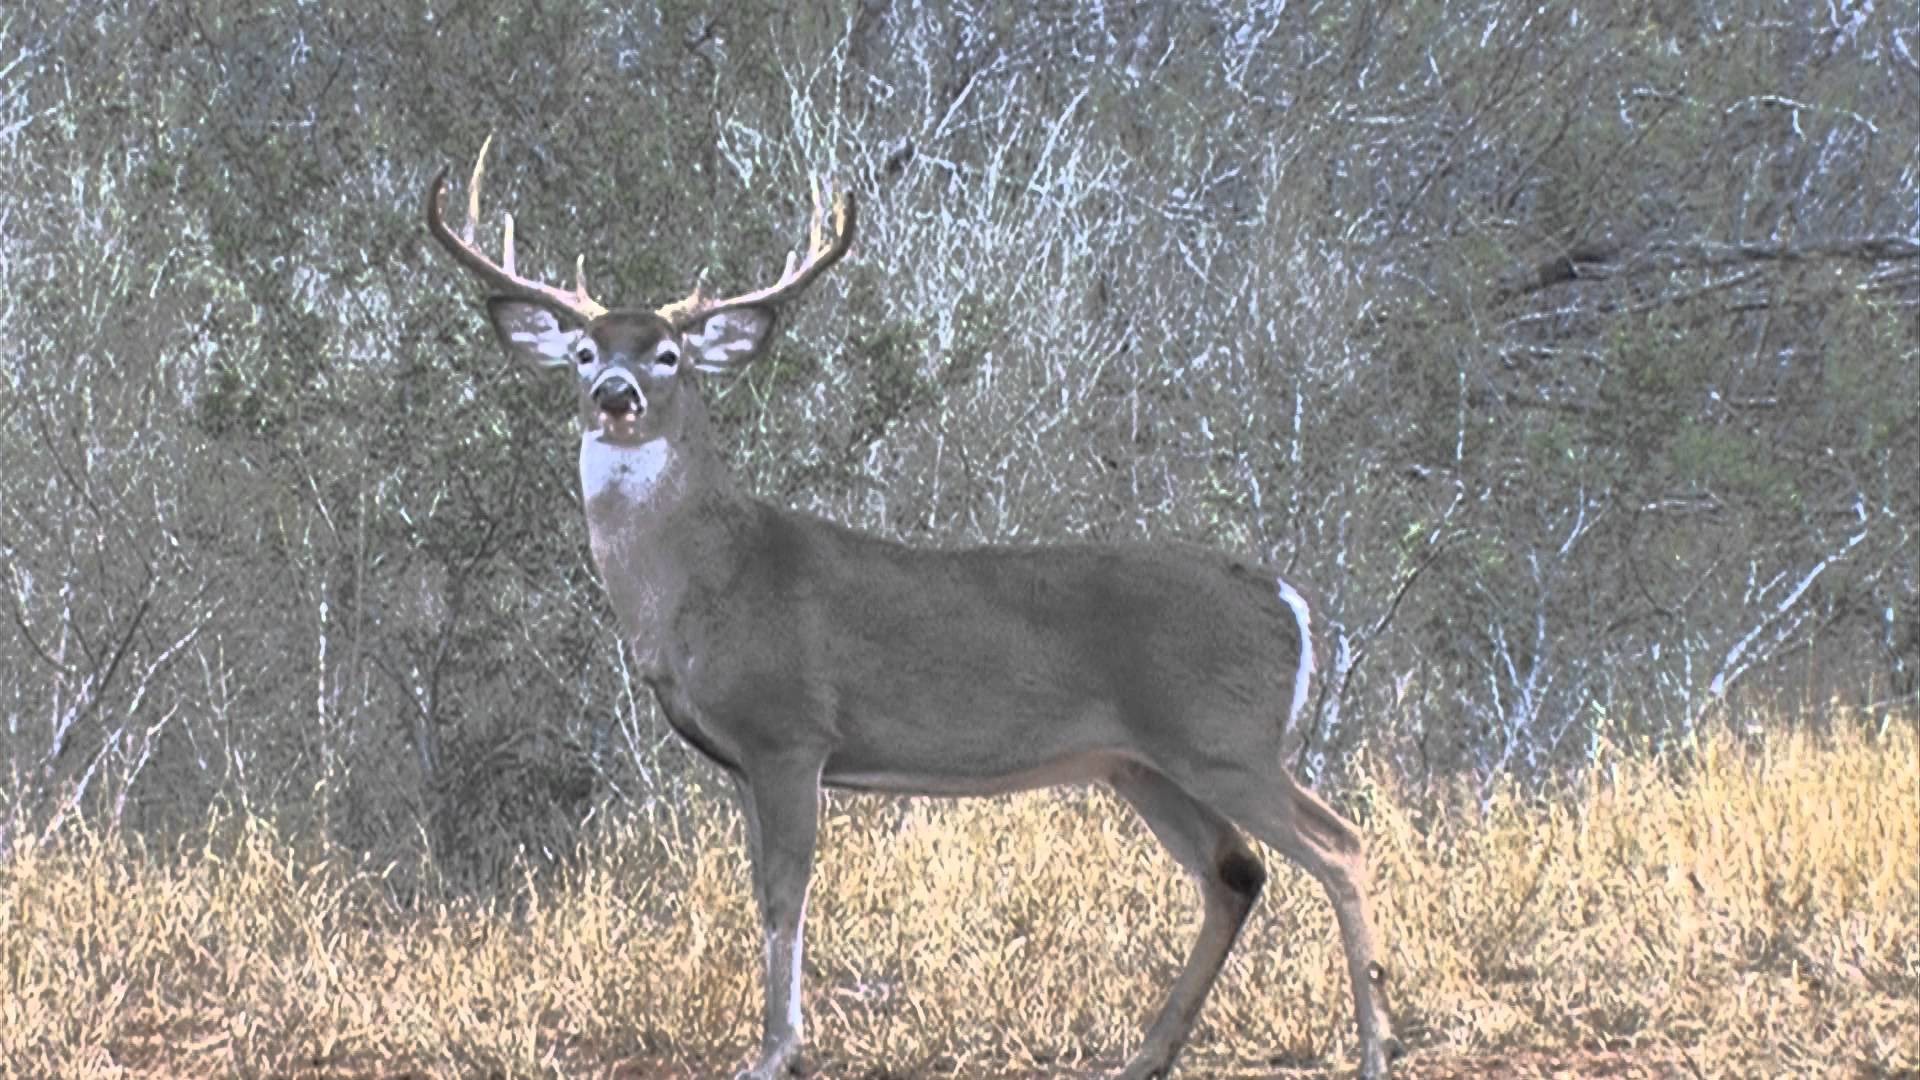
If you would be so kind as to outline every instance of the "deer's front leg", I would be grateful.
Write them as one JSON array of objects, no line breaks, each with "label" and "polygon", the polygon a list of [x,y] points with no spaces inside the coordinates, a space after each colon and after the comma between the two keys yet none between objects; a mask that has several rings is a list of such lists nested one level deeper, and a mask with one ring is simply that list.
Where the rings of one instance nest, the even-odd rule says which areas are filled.
[{"label": "deer's front leg", "polygon": [[761,1056],[752,1068],[737,1075],[736,1080],[770,1080],[797,1068],[803,1028],[801,990],[804,915],[816,841],[821,758],[816,754],[790,754],[747,762],[737,776],[749,841],[753,883],[764,931],[765,1024]]}]

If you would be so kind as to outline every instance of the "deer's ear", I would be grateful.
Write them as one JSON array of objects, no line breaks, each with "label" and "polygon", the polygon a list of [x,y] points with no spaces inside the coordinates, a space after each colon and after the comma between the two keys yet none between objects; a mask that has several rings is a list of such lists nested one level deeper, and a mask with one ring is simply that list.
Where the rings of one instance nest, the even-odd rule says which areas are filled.
[{"label": "deer's ear", "polygon": [[488,302],[489,317],[501,345],[509,356],[542,367],[571,366],[573,349],[581,336],[578,328],[567,326],[558,313],[542,304],[493,296]]},{"label": "deer's ear", "polygon": [[709,372],[721,372],[739,368],[757,356],[771,336],[775,318],[773,309],[756,306],[742,306],[718,310],[689,325],[681,335],[683,343],[699,369]]}]

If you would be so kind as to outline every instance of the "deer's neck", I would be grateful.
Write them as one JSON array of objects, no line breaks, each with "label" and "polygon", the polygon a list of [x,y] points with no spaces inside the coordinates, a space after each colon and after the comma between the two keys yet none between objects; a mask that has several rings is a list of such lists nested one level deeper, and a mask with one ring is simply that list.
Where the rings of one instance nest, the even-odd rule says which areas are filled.
[{"label": "deer's neck", "polygon": [[705,430],[704,417],[695,417],[677,429],[647,442],[628,446],[602,440],[597,430],[582,434],[579,459],[582,495],[594,560],[613,606],[642,660],[665,636],[665,627],[693,569],[688,555],[702,548],[700,532],[725,515],[713,511],[739,497]]}]

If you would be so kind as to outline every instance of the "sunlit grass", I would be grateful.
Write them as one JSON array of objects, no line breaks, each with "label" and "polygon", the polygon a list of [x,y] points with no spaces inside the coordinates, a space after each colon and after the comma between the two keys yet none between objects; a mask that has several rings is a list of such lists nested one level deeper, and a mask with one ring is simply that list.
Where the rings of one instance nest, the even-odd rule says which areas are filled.
[{"label": "sunlit grass", "polygon": [[[719,800],[688,813],[685,844],[631,825],[594,831],[566,871],[528,878],[513,895],[491,903],[421,889],[404,899],[382,871],[252,818],[219,818],[196,843],[165,852],[82,832],[0,869],[0,1063],[8,1075],[338,1075],[411,1069],[435,1075],[715,1075],[744,1060],[757,1038],[759,948],[736,815]],[[1415,1052],[1409,1072],[1480,1054],[1552,1050],[1657,1054],[1715,1076],[1920,1068],[1920,753],[1908,726],[1876,739],[1837,719],[1830,731],[1708,742],[1690,763],[1617,759],[1559,797],[1443,791],[1416,796],[1381,778],[1341,799],[1366,810],[1397,1019]],[[1115,1064],[1129,1050],[1181,959],[1199,917],[1192,889],[1122,806],[1096,790],[953,803],[829,799],[808,929],[812,1061],[831,1075],[1051,1073]],[[1189,1076],[1281,1063],[1349,1069],[1352,1019],[1327,904],[1306,877],[1280,866],[1195,1033]]]}]

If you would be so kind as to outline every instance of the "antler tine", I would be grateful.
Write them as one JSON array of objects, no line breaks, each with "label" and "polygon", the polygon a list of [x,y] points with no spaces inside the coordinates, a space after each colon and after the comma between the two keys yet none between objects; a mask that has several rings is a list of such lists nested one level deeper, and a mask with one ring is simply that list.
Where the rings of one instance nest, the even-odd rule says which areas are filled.
[{"label": "antler tine", "polygon": [[777,306],[793,298],[845,255],[852,243],[856,222],[855,200],[851,192],[833,193],[831,200],[832,224],[829,236],[827,207],[823,205],[819,180],[813,177],[811,184],[814,202],[806,255],[790,250],[783,271],[773,286],[723,299],[708,300],[702,297],[698,288],[686,298],[656,310],[660,317],[677,326],[685,326],[695,318],[723,308],[747,306]]},{"label": "antler tine", "polygon": [[813,173],[809,178],[813,209],[810,222],[809,247],[809,255],[821,250],[826,216],[822,198],[822,189],[819,176]]},{"label": "antler tine", "polygon": [[476,158],[469,180],[467,214],[463,237],[470,244],[476,243],[476,231],[480,216],[480,196],[484,175],[486,158],[494,135],[488,134]]},{"label": "antler tine", "polygon": [[472,172],[468,195],[468,219],[463,236],[457,234],[445,223],[443,207],[448,169],[440,168],[429,187],[425,207],[428,227],[434,238],[464,267],[478,278],[497,296],[537,302],[585,324],[606,313],[607,309],[585,292],[583,257],[576,265],[576,288],[570,291],[520,276],[515,269],[514,223],[511,214],[504,215],[503,261],[496,263],[482,252],[473,238],[479,213],[479,192],[484,173],[485,156],[492,139],[488,137]]}]

